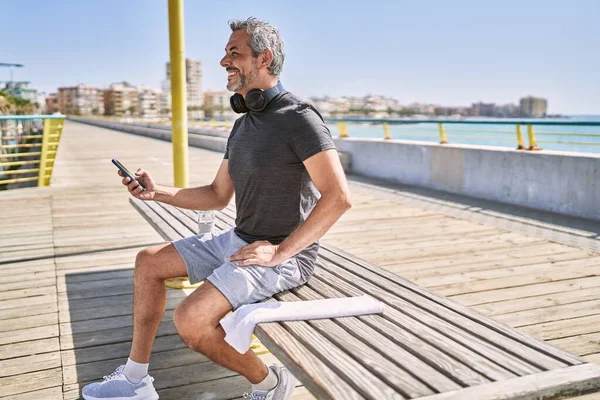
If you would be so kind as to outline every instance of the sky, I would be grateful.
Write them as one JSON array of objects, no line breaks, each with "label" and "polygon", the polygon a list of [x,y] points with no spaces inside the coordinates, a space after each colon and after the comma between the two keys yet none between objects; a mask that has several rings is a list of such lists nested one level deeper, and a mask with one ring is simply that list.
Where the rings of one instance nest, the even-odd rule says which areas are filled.
[{"label": "sky", "polygon": [[[422,102],[451,106],[467,106],[474,102],[518,103],[520,97],[533,94],[549,100],[549,113],[574,114],[600,114],[600,0],[542,1],[532,0],[474,1],[356,0],[246,1],[186,0],[185,7],[186,57],[202,60],[202,89],[224,90],[227,75],[219,64],[230,32],[227,21],[252,16],[269,21],[278,28],[285,41],[286,57],[281,80],[285,87],[301,97],[379,94],[395,98],[402,104]],[[1,37],[0,42],[0,62],[21,63],[26,67],[13,70],[14,79],[30,81],[32,86],[49,93],[60,87],[82,83],[102,87],[121,81],[158,88],[165,77],[165,63],[169,57],[167,0],[0,0]],[[9,68],[0,68],[0,80],[9,80]]]}]

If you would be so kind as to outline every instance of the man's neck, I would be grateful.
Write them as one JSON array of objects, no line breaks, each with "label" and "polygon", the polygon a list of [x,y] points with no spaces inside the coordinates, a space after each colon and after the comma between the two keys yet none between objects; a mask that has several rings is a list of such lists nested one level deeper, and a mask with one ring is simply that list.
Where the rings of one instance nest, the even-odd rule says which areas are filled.
[{"label": "man's neck", "polygon": [[278,81],[278,77],[270,77],[269,79],[264,82],[256,82],[249,87],[243,90],[236,93],[240,93],[244,98],[246,95],[250,90],[257,89],[267,90],[272,88],[277,85]]}]

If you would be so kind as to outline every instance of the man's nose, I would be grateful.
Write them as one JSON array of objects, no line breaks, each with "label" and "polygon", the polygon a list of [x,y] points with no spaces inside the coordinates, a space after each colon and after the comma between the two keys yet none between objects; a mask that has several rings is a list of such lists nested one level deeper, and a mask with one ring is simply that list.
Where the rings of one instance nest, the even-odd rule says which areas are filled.
[{"label": "man's nose", "polygon": [[230,65],[230,61],[228,56],[226,55],[221,59],[220,64],[221,66],[226,68],[227,67]]}]

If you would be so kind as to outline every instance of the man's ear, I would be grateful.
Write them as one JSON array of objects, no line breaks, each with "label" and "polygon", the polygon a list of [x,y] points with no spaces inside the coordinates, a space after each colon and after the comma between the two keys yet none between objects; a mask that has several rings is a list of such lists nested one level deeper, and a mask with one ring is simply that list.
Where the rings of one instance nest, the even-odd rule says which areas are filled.
[{"label": "man's ear", "polygon": [[268,49],[264,51],[261,57],[261,66],[268,67],[270,66],[273,60],[273,53],[271,52],[272,51]]}]

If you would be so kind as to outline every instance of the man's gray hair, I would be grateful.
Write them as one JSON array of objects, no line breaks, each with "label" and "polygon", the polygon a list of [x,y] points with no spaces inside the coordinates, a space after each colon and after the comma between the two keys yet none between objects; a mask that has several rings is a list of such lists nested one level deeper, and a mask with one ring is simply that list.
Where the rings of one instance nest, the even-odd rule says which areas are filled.
[{"label": "man's gray hair", "polygon": [[238,20],[230,21],[229,24],[232,31],[235,31],[244,29],[250,37],[248,44],[252,51],[255,58],[269,48],[273,55],[273,60],[268,69],[272,75],[279,76],[282,71],[285,57],[284,50],[284,43],[277,29],[267,22],[259,20],[253,16],[245,20]]}]

